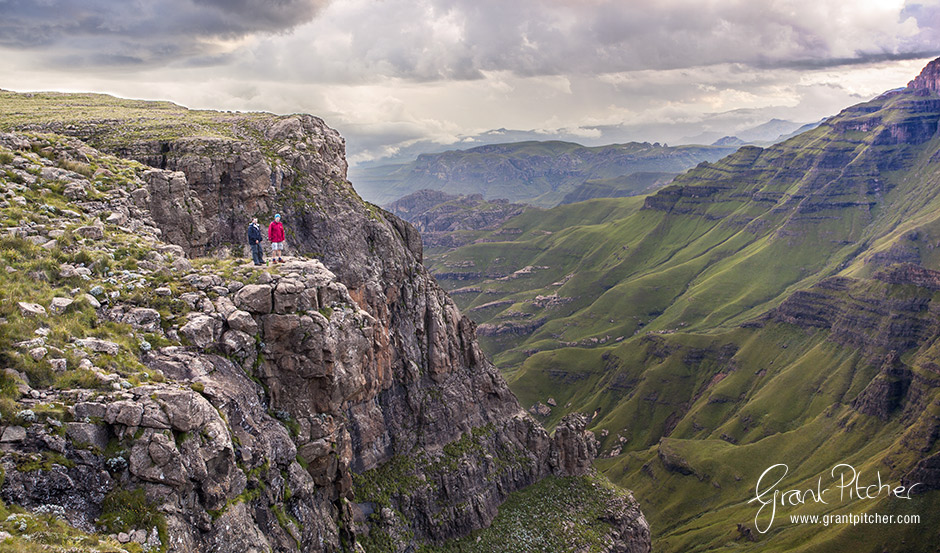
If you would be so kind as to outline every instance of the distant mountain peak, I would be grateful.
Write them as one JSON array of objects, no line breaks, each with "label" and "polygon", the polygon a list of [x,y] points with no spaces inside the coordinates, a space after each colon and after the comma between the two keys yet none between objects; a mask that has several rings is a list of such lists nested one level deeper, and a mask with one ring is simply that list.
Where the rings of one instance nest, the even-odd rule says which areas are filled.
[{"label": "distant mountain peak", "polygon": [[713,146],[739,146],[747,143],[743,140],[742,140],[736,136],[725,136],[717,140],[712,143]]},{"label": "distant mountain peak", "polygon": [[920,74],[913,80],[908,83],[908,88],[915,90],[922,90],[940,93],[940,58],[937,58],[927,64]]}]

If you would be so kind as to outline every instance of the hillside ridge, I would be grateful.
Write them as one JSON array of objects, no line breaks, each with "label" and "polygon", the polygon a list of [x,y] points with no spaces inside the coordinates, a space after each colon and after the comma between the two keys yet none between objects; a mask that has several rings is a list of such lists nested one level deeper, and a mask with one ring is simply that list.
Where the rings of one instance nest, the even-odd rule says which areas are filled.
[{"label": "hillside ridge", "polygon": [[430,189],[458,195],[482,194],[486,200],[503,198],[516,203],[525,203],[539,207],[552,207],[562,201],[566,194],[588,180],[620,177],[639,172],[658,172],[679,173],[704,161],[715,161],[734,151],[737,147],[703,146],[673,146],[636,142],[589,147],[574,143],[558,141],[490,144],[466,150],[452,150],[435,154],[422,154],[412,163],[356,170],[355,181],[363,196],[376,203],[384,205],[421,189]]},{"label": "hillside ridge", "polygon": [[852,531],[787,526],[761,537],[743,505],[769,459],[789,465],[792,487],[800,487],[841,461],[905,484],[920,482],[918,499],[907,504],[887,501],[797,511],[825,513],[849,508],[920,514],[931,521],[938,499],[936,470],[938,393],[935,311],[935,272],[939,270],[940,210],[940,98],[935,89],[940,60],[934,60],[909,85],[848,108],[798,136],[768,147],[745,146],[719,161],[700,164],[655,193],[639,198],[597,199],[517,216],[467,246],[427,255],[426,264],[478,326],[478,335],[526,408],[549,426],[572,411],[596,413],[589,427],[601,439],[599,466],[611,479],[633,490],[648,509],[656,548],[666,551],[718,551],[734,549],[736,540],[756,540],[767,551],[838,551],[860,544],[877,549],[905,539],[908,549],[928,551],[930,547],[910,538],[913,528],[895,527]]}]

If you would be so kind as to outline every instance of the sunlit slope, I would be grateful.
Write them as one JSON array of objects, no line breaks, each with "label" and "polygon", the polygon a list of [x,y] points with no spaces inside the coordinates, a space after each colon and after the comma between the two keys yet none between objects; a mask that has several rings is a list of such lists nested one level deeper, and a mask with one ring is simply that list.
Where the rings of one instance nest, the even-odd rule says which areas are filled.
[{"label": "sunlit slope", "polygon": [[[935,126],[938,112],[922,112],[939,100],[896,93],[846,110],[817,128],[769,149],[748,147],[714,164],[702,165],[677,178],[675,184],[646,199],[642,209],[636,209],[636,199],[594,201],[560,207],[541,214],[511,220],[487,242],[470,245],[440,257],[429,255],[432,269],[452,291],[462,288],[456,296],[465,309],[500,302],[496,307],[470,312],[480,322],[498,325],[504,321],[545,321],[528,333],[487,336],[485,341],[500,363],[510,371],[522,362],[525,351],[553,349],[566,342],[607,342],[642,331],[682,329],[707,331],[734,326],[776,305],[792,291],[806,287],[893,246],[902,225],[929,225],[936,220],[938,181],[934,158],[940,143],[932,134],[912,134],[903,129]],[[533,299],[557,294],[559,299],[543,308]],[[932,263],[937,256],[930,251],[924,261]],[[528,273],[512,275],[530,266]]]},{"label": "sunlit slope", "polygon": [[[813,130],[767,149],[745,148],[719,162],[696,167],[653,196],[620,200],[595,200],[514,219],[480,243],[429,257],[432,267],[479,326],[483,342],[507,376],[522,405],[555,404],[543,419],[550,425],[572,410],[590,413],[605,457],[597,463],[610,479],[632,489],[650,519],[657,551],[936,551],[939,510],[940,463],[940,229],[940,100],[933,91],[907,88],[848,109]],[[757,533],[751,499],[760,473],[773,463],[787,463],[790,473],[781,486],[806,489],[838,463],[852,464],[870,482],[878,475],[894,484],[922,482],[924,493],[909,501],[887,498],[790,507],[769,533]],[[791,524],[787,515],[866,513],[921,515],[920,525],[871,526]]]}]

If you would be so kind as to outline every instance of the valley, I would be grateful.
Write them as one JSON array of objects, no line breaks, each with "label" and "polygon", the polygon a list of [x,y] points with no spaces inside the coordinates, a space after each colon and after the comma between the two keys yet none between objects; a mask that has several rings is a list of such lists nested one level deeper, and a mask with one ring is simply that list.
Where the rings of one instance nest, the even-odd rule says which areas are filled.
[{"label": "valley", "polygon": [[[594,415],[589,426],[601,440],[600,469],[615,482],[633,490],[650,518],[655,548],[662,551],[720,551],[758,542],[762,551],[892,550],[900,542],[906,551],[929,551],[932,540],[912,540],[910,536],[936,526],[940,378],[936,355],[940,228],[940,98],[940,61],[934,61],[908,86],[844,110],[815,128],[767,148],[747,146],[717,162],[702,164],[675,178],[671,185],[644,197],[597,199],[521,214],[457,247],[428,245],[425,262],[465,312],[478,323],[478,336],[522,403],[550,426],[573,410]],[[803,489],[840,462],[850,464],[865,474],[921,485],[910,501],[891,498],[786,509],[787,514],[866,512],[917,513],[924,519],[919,526],[820,527],[783,522],[764,535],[757,531],[751,499],[758,476],[774,462],[791,467],[784,485]]]}]

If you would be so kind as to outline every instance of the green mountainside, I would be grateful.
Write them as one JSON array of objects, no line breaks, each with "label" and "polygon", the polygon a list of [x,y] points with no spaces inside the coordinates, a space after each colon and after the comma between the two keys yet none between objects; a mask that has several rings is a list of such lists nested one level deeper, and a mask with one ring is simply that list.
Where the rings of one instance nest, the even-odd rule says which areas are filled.
[{"label": "green mountainside", "polygon": [[[478,334],[522,402],[551,425],[571,410],[595,414],[590,426],[602,440],[600,468],[614,481],[632,489],[648,515],[658,551],[709,551],[759,547],[761,551],[934,551],[940,492],[919,493],[909,500],[886,498],[779,507],[777,521],[767,534],[756,531],[752,498],[758,477],[770,464],[787,463],[786,489],[814,487],[837,463],[850,463],[868,479],[920,484],[919,492],[940,489],[940,361],[937,350],[940,279],[940,143],[940,59],[907,87],[852,107],[807,132],[768,148],[745,147],[716,163],[703,164],[676,178],[673,184],[648,197],[594,200],[521,215],[491,233],[492,240],[447,251],[430,249],[425,261],[479,326]],[[920,514],[920,525],[791,524],[783,515],[864,513]]]},{"label": "green mountainside", "polygon": [[676,175],[675,173],[648,172],[639,172],[607,179],[594,179],[586,181],[567,194],[559,204],[568,204],[598,198],[611,198],[632,196],[651,193],[671,182]]},{"label": "green mountainside", "polygon": [[528,210],[538,209],[528,205],[511,203],[505,200],[485,200],[482,195],[459,196],[431,190],[421,190],[401,198],[386,206],[387,210],[414,225],[420,233],[424,248],[452,248],[471,243],[491,231],[497,229],[508,220]]},{"label": "green mountainside", "polygon": [[512,202],[521,202],[543,207],[551,207],[562,201],[566,194],[588,180],[614,178],[641,172],[678,173],[705,161],[715,161],[736,150],[738,146],[672,146],[635,142],[594,147],[559,141],[531,141],[481,146],[467,150],[454,150],[436,154],[422,154],[412,163],[360,169],[350,176],[359,192],[366,200],[383,205],[422,189],[436,190],[459,195],[481,194],[487,199],[507,199]]}]

